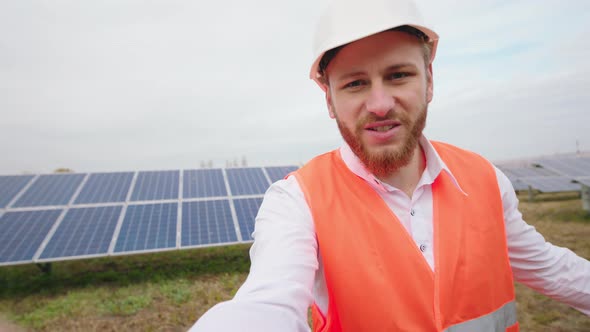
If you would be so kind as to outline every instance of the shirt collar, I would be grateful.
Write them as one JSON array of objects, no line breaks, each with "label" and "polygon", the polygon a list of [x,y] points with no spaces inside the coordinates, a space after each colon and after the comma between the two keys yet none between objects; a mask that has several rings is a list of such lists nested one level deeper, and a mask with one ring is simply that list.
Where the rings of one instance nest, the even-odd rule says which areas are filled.
[{"label": "shirt collar", "polygon": [[[451,179],[456,188],[467,197],[467,194],[460,186],[456,178],[441,158],[428,139],[423,134],[418,141],[424,151],[426,162],[426,167],[416,188],[425,185],[431,185],[441,172],[445,172]],[[378,191],[393,191],[400,190],[390,185],[382,182],[373,175],[364,165],[351,149],[348,144],[344,143],[340,149],[341,156],[344,162],[353,173],[362,178]]]}]

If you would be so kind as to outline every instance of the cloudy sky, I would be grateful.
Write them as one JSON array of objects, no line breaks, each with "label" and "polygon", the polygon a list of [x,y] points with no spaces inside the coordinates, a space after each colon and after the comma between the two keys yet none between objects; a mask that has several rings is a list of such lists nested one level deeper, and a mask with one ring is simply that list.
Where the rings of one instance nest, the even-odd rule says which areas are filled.
[{"label": "cloudy sky", "polygon": [[[342,143],[334,122],[328,117],[321,91],[308,77],[313,29],[324,2],[316,0],[198,1],[159,0],[61,1],[0,0],[0,174],[45,173],[64,166],[79,172],[195,168],[210,160],[217,167],[224,167],[227,160],[246,158],[250,165],[298,164]],[[424,15],[441,37],[434,69],[435,97],[430,106],[426,136],[471,149],[495,161],[575,151],[577,142],[581,150],[590,150],[590,2],[586,0],[450,0],[420,0]]]}]

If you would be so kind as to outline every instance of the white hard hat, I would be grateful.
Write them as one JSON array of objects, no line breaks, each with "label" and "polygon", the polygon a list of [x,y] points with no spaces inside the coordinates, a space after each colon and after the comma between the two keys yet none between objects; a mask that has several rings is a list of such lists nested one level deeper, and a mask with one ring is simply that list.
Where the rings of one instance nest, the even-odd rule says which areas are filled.
[{"label": "white hard hat", "polygon": [[316,28],[313,49],[314,61],[311,67],[310,78],[314,80],[324,89],[324,85],[320,81],[319,63],[325,53],[332,49],[380,32],[405,25],[413,27],[424,33],[432,45],[431,57],[430,62],[434,60],[439,37],[434,31],[424,25],[422,18],[413,0],[332,0],[321,17]]}]

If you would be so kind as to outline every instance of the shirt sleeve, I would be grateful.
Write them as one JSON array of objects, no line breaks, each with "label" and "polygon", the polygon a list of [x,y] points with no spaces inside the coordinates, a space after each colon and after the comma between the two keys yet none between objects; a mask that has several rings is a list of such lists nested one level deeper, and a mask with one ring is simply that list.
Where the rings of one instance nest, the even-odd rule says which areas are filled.
[{"label": "shirt sleeve", "polygon": [[533,226],[529,225],[523,220],[522,215],[518,209],[518,200],[510,181],[501,171],[496,168],[499,186],[502,196],[509,257],[515,280],[522,283],[535,290],[559,301],[565,303],[590,316],[590,262],[566,248],[559,247],[547,242],[544,238]]},{"label": "shirt sleeve", "polygon": [[317,243],[311,215],[295,176],[291,176],[272,185],[266,193],[257,216],[253,236],[255,240],[250,250],[251,266],[249,275],[233,299],[216,305],[203,315],[189,331],[213,331],[217,332],[242,331],[309,331],[307,311],[313,299],[312,291],[315,273],[318,268]]}]

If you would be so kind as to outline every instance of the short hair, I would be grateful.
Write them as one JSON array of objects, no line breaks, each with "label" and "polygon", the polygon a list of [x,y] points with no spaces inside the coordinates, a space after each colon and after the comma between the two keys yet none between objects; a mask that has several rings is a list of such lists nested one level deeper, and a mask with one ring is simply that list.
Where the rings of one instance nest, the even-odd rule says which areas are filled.
[{"label": "short hair", "polygon": [[[408,25],[404,25],[397,27],[385,31],[396,31],[403,32],[412,36],[418,39],[422,43],[423,49],[423,55],[426,66],[430,63],[430,59],[432,51],[432,44],[429,38],[425,33],[418,29]],[[320,75],[320,80],[324,81],[325,71],[329,64],[342,48],[349,44],[344,44],[346,45],[339,46],[326,51],[320,60],[318,68],[318,71]]]}]

